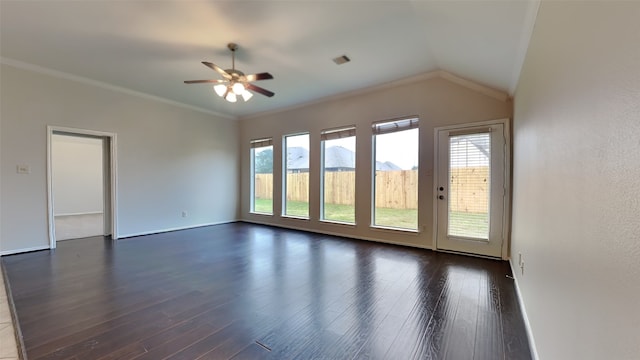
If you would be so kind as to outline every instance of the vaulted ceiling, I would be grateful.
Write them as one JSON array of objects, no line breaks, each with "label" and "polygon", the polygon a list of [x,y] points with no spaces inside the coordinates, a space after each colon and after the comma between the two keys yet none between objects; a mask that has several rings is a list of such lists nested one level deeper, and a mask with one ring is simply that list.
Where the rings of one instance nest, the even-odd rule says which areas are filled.
[{"label": "vaulted ceiling", "polygon": [[[238,117],[284,108],[437,70],[442,70],[513,95],[537,12],[537,1],[525,0],[499,1],[241,1],[23,1],[1,0],[0,5],[0,55],[5,63],[67,74],[169,100],[212,112]],[[210,61],[225,69],[231,67],[231,56],[226,46],[228,42],[239,43],[235,67],[246,73],[270,72],[275,78],[255,83],[276,93],[271,99],[257,94],[248,102],[228,103],[215,95],[210,85],[184,85],[183,80],[221,78],[218,74],[199,62]],[[337,66],[331,59],[346,54],[352,62]]]}]

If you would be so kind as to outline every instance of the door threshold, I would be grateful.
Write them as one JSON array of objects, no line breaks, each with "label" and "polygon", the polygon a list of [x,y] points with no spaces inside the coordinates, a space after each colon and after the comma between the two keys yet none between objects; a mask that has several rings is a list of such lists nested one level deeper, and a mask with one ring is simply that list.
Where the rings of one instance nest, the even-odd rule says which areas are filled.
[{"label": "door threshold", "polygon": [[472,253],[457,251],[444,249],[440,249],[436,248],[435,251],[440,252],[453,254],[467,256],[475,257],[493,260],[508,261],[505,259],[500,258],[502,257],[497,257],[486,255]]}]

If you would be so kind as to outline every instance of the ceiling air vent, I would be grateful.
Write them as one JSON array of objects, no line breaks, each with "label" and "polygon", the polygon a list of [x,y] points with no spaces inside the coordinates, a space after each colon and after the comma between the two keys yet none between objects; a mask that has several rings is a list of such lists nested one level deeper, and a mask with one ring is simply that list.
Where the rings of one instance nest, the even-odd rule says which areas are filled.
[{"label": "ceiling air vent", "polygon": [[344,64],[345,63],[350,62],[350,58],[345,55],[343,55],[338,57],[337,57],[333,59],[333,63],[334,62],[338,65]]}]

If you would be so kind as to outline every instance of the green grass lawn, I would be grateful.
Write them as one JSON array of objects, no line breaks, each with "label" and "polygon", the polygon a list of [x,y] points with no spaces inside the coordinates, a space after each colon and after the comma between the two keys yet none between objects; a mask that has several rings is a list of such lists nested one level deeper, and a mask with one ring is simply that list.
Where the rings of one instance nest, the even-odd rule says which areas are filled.
[{"label": "green grass lawn", "polygon": [[487,238],[489,225],[489,217],[487,213],[451,212],[449,220],[449,230],[448,228],[449,235],[466,237],[477,238]]},{"label": "green grass lawn", "polygon": [[273,204],[272,199],[264,199],[256,198],[254,202],[254,212],[258,213],[262,213],[271,214],[273,211]]},{"label": "green grass lawn", "polygon": [[[468,237],[477,237],[481,238],[485,237],[488,231],[488,214],[482,214],[459,212],[451,213],[449,234],[454,235]],[[417,229],[417,209],[404,209],[376,208],[375,225],[388,227],[392,227],[412,229]],[[328,220],[353,223],[355,222],[354,207],[349,205],[325,204],[325,214],[324,219]],[[309,207],[307,202],[288,201],[286,214],[290,216],[295,216],[308,217],[308,213]],[[272,213],[272,199],[255,199],[255,212],[262,213]]]},{"label": "green grass lawn", "polygon": [[289,216],[309,217],[309,206],[308,202],[291,201],[287,201],[285,214]]},{"label": "green grass lawn", "polygon": [[350,205],[330,204],[325,204],[324,209],[324,218],[325,220],[351,223],[355,223],[355,211],[354,206]]},{"label": "green grass lawn", "polygon": [[[386,208],[378,208],[376,214],[376,225],[383,226],[406,228],[417,229],[417,210],[392,209]],[[327,220],[353,223],[355,220],[354,207],[349,205],[329,204],[325,204],[324,212],[325,210],[324,219]],[[304,202],[288,201],[286,214],[292,216],[299,216],[308,217],[308,203]],[[272,199],[256,199],[254,212],[263,213],[272,213]]]},{"label": "green grass lawn", "polygon": [[404,209],[382,208],[375,208],[375,225],[379,226],[403,228],[417,230],[418,228],[417,209]]}]

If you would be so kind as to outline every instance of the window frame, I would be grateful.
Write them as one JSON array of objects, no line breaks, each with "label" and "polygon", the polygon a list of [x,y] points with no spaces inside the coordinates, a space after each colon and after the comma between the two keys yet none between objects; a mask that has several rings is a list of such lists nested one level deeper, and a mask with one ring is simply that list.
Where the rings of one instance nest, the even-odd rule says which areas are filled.
[{"label": "window frame", "polygon": [[[307,149],[310,154],[310,149],[311,139],[310,132],[300,132],[287,134],[282,136],[282,182],[281,217],[286,218],[304,220],[310,220],[310,197],[308,203],[306,216],[295,215],[287,214],[287,196],[288,182],[287,178],[288,170],[288,163],[287,159],[288,155],[287,138],[304,135],[308,135],[308,144]],[[310,184],[307,182],[307,194],[310,195]],[[310,173],[310,163],[309,161],[307,172]]]},{"label": "window frame", "polygon": [[[273,197],[274,199],[273,182],[274,181],[273,174],[273,162],[274,158],[273,149],[273,140],[272,136],[267,138],[262,138],[258,139],[250,140],[250,195],[250,204],[249,213],[253,214],[269,216],[273,216],[274,214]],[[256,155],[255,150],[256,149],[266,147],[271,147],[272,151],[272,172],[271,170],[272,178],[272,186],[271,197],[272,201],[271,212],[261,212],[255,210],[255,201],[256,197],[255,190],[255,177],[256,179],[255,159]]]},{"label": "window frame", "polygon": [[[375,230],[390,231],[408,233],[420,233],[419,201],[416,208],[416,228],[409,228],[384,225],[380,225],[376,224],[376,194],[377,190],[376,183],[377,172],[376,168],[377,156],[377,136],[414,129],[418,129],[418,169],[415,170],[419,172],[420,152],[420,126],[420,118],[416,115],[398,118],[378,121],[372,123],[371,162],[372,160],[371,179],[371,195],[370,229]],[[416,199],[419,199],[419,186],[420,180],[418,176],[416,187]]]},{"label": "window frame", "polygon": [[[354,188],[353,222],[328,219],[325,216],[325,152],[326,150],[325,141],[329,141],[344,138],[348,138],[352,137],[356,144],[355,149],[357,145],[356,126],[354,125],[349,125],[322,130],[320,136],[320,147],[321,151],[320,168],[320,206],[319,221],[327,223],[344,225],[349,226],[356,226],[356,205],[355,198],[356,198],[355,183]],[[354,150],[354,171],[357,177],[356,154],[356,150]]]}]

